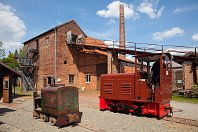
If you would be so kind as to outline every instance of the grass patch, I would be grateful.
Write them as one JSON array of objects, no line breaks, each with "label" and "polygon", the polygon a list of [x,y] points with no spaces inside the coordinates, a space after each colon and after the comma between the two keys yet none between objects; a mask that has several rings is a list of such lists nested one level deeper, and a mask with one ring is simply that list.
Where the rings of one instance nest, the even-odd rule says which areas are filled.
[{"label": "grass patch", "polygon": [[182,96],[174,95],[172,96],[172,100],[182,102],[186,102],[191,103],[198,104],[198,98],[191,98]]},{"label": "grass patch", "polygon": [[95,90],[91,91],[93,90],[87,91],[88,90],[83,91],[79,90],[79,95],[90,96],[94,96],[98,97],[100,95],[100,91],[99,90]]},{"label": "grass patch", "polygon": [[[15,98],[25,96],[31,96],[32,94],[32,92],[22,92],[21,87],[15,87],[15,96],[14,96]],[[14,89],[13,87],[12,92],[14,94]]]}]

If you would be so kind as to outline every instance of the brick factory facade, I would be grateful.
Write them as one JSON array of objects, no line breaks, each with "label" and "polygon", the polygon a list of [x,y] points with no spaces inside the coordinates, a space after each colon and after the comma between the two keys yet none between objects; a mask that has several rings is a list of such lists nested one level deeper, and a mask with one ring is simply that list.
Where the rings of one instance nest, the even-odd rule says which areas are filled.
[{"label": "brick factory facade", "polygon": [[[55,27],[25,42],[24,43],[24,49],[26,52],[26,58],[31,58],[32,67],[24,67],[25,73],[32,78],[34,83],[34,87],[38,90],[48,85],[55,83],[63,84],[68,85],[73,85],[81,89],[90,90],[94,90],[99,89],[99,82],[101,74],[106,74],[108,69],[107,65],[108,61],[107,52],[97,51],[93,51],[82,49],[75,48],[67,44],[71,44],[80,43],[85,44],[98,45],[106,47],[106,45],[101,41],[87,36],[76,23],[74,20],[68,22]],[[130,72],[134,71],[132,67],[128,67],[125,71]]]},{"label": "brick factory facade", "polygon": [[184,61],[182,67],[183,74],[182,72],[184,82],[183,85],[184,89],[192,89],[194,84],[198,84],[198,70],[197,66],[193,66],[193,63],[190,61]]}]

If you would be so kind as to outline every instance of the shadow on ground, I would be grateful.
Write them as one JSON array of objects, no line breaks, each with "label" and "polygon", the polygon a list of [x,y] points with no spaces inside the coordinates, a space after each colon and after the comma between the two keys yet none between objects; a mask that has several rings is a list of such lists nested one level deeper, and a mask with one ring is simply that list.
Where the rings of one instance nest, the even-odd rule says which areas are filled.
[{"label": "shadow on ground", "polygon": [[15,93],[17,94],[13,95],[13,99],[21,97],[29,96],[33,96],[30,94],[19,94]]},{"label": "shadow on ground", "polygon": [[0,121],[0,125],[5,124],[5,123]]},{"label": "shadow on ground", "polygon": [[9,112],[13,112],[16,111],[16,110],[8,108],[0,108],[0,116],[2,116]]}]

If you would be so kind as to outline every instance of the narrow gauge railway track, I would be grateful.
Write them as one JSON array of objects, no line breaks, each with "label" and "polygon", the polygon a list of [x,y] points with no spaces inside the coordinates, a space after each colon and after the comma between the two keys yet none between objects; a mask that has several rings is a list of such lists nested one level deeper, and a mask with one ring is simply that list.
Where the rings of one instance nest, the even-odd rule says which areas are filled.
[{"label": "narrow gauge railway track", "polygon": [[[191,126],[198,127],[198,120],[186,119],[187,118],[175,117],[165,117],[162,119],[161,120],[169,121],[170,122],[174,122],[179,124],[183,124]],[[88,130],[91,131],[96,132],[101,131],[103,130],[96,130],[92,128],[90,128],[86,126],[80,124],[77,126]],[[15,128],[19,130],[24,131],[24,130],[17,127],[8,123],[5,123],[6,124]],[[12,109],[19,110],[26,112],[31,112],[31,113],[33,112],[28,110],[22,109],[14,108]],[[64,131],[68,131],[69,130],[61,129]],[[3,123],[4,125],[4,122],[2,122]]]},{"label": "narrow gauge railway track", "polygon": [[[90,128],[86,126],[78,124],[77,126],[88,130],[94,132],[99,132],[103,130],[96,130],[92,128]],[[13,108],[16,110],[20,110],[26,112],[32,113],[32,111],[29,111],[22,108],[23,109]],[[21,129],[10,124],[4,123],[6,124],[16,128],[22,131],[25,131]],[[62,129],[61,130],[68,132],[70,131],[63,129]],[[24,115],[23,114],[23,116],[24,116]]]},{"label": "narrow gauge railway track", "polygon": [[79,124],[78,126],[86,129],[94,132],[99,132],[103,130],[95,130],[91,128],[87,127],[83,125],[81,125]]},{"label": "narrow gauge railway track", "polygon": [[14,128],[23,132],[24,132],[26,131],[22,129],[11,124],[2,122],[3,121],[0,121],[0,125],[5,124]]},{"label": "narrow gauge railway track", "polygon": [[187,118],[175,117],[164,117],[162,120],[173,122],[181,124],[185,124],[186,125],[198,127],[198,120],[186,119]]}]

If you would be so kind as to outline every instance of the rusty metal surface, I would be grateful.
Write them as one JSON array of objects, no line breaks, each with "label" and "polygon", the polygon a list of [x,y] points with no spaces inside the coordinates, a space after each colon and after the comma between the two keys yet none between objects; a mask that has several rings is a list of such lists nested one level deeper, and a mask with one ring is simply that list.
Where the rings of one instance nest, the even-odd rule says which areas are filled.
[{"label": "rusty metal surface", "polygon": [[78,95],[78,90],[76,87],[68,86],[67,87],[63,86],[57,86],[53,87],[46,87],[41,90],[41,94],[42,98],[41,99],[42,111],[45,113],[56,116],[64,115],[72,113],[79,112]]},{"label": "rusty metal surface", "polygon": [[66,125],[70,123],[79,123],[81,122],[82,112],[79,112],[79,103],[78,92],[78,88],[77,88],[73,86],[69,86],[59,85],[56,84],[52,86],[43,87],[45,88],[41,89],[41,96],[40,96],[35,92],[33,92],[33,108],[34,106],[33,113],[33,117],[37,117],[42,119],[41,120],[44,122],[48,122],[49,121],[51,125],[56,125],[59,127]]}]

